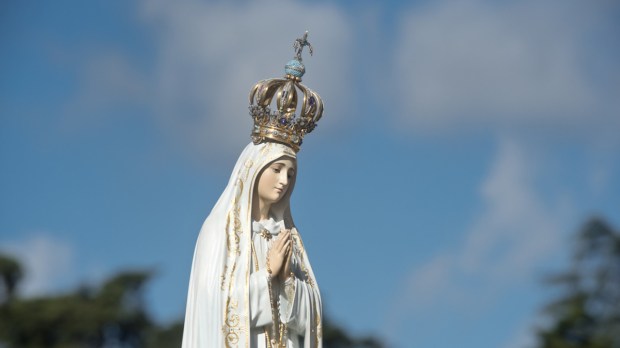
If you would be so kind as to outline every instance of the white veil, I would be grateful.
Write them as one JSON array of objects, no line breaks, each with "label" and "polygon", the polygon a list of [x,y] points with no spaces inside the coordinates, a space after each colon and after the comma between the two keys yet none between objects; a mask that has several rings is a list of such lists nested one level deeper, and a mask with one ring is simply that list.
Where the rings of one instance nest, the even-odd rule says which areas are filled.
[{"label": "white veil", "polygon": [[[295,152],[288,146],[276,143],[268,142],[257,145],[250,143],[241,153],[225,189],[202,226],[195,248],[189,285],[182,348],[240,347],[249,347],[250,338],[249,283],[251,256],[251,216],[253,192],[257,176],[267,164],[283,156],[296,158]],[[309,325],[306,329],[305,347],[320,346],[321,327],[320,298],[317,298]],[[295,181],[293,179],[285,196],[277,203],[272,206],[271,211],[277,221],[283,220],[286,228],[294,228],[289,204]],[[309,262],[304,254],[304,262],[312,279],[316,283]],[[294,229],[294,238],[300,237]]]}]

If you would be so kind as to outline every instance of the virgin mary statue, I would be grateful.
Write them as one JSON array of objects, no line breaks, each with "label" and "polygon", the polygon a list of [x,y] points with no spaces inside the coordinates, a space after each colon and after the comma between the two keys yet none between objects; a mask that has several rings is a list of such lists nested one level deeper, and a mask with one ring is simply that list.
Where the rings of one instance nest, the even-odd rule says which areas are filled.
[{"label": "virgin mary statue", "polygon": [[204,223],[196,243],[189,285],[182,348],[238,347],[322,347],[321,317],[322,311],[319,289],[300,235],[293,220],[290,207],[290,199],[295,184],[297,168],[297,155],[304,136],[313,130],[323,111],[321,97],[300,83],[305,70],[301,56],[304,46],[308,46],[307,33],[295,42],[296,57],[285,65],[285,78],[264,80],[257,83],[250,92],[250,114],[253,119],[252,142],[245,147],[234,166],[229,182]]}]

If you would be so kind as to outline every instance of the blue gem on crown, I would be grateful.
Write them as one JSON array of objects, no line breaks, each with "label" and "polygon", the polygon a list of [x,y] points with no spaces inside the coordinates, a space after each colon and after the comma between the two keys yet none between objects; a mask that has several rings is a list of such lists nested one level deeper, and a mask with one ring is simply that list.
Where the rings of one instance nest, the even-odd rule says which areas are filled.
[{"label": "blue gem on crown", "polygon": [[293,59],[288,62],[285,66],[285,72],[287,75],[291,75],[301,79],[305,73],[305,66],[299,60],[295,59]]}]

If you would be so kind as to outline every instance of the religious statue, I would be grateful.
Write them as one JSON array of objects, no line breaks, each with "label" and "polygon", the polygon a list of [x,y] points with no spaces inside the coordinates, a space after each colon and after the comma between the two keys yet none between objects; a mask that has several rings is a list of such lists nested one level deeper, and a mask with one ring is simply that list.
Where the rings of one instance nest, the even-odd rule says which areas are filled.
[{"label": "religious statue", "polygon": [[322,347],[322,310],[320,292],[299,232],[293,221],[290,204],[297,173],[297,155],[305,135],[313,131],[323,112],[323,103],[318,94],[300,83],[305,71],[301,56],[304,45],[310,47],[306,34],[294,44],[296,56],[285,65],[285,78],[264,80],[257,83],[250,91],[250,114],[254,123],[251,135],[252,141],[243,151],[237,161],[227,186],[202,226],[195,249],[189,285],[182,348],[238,347],[266,347],[273,348],[292,347]]}]

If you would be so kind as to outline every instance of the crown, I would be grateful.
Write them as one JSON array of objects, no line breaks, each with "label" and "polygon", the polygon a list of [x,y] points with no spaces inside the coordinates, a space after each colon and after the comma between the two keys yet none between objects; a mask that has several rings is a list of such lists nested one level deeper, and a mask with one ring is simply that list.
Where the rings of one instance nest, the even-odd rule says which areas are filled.
[{"label": "crown", "polygon": [[[292,45],[297,55],[285,65],[285,77],[262,80],[255,84],[249,93],[250,114],[255,122],[251,136],[255,145],[267,141],[274,141],[290,146],[296,153],[300,149],[304,136],[313,131],[323,112],[323,103],[318,94],[302,84],[301,79],[305,72],[305,67],[302,62],[301,54],[304,47],[308,46],[311,56],[314,50],[307,40],[308,32],[306,31],[302,38],[297,38]],[[275,107],[272,107],[272,102],[275,97]],[[300,104],[297,99],[301,99]]]}]

